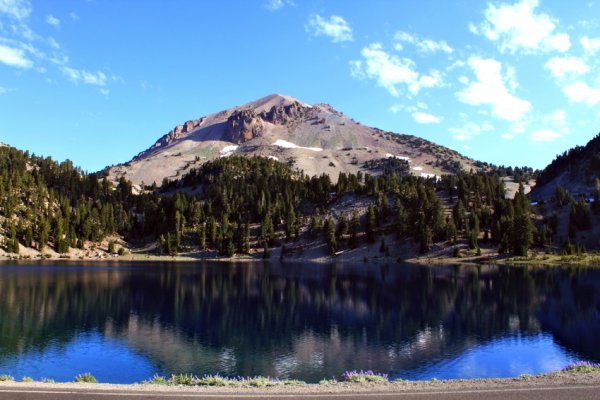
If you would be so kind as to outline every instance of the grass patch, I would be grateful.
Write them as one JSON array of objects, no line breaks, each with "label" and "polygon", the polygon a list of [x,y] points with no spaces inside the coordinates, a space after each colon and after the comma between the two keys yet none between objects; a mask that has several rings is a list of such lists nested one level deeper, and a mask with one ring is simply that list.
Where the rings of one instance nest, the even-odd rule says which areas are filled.
[{"label": "grass patch", "polygon": [[167,378],[164,377],[157,374],[155,374],[151,379],[144,381],[141,383],[146,384],[162,385],[166,385],[169,383],[168,382]]},{"label": "grass patch", "polygon": [[7,375],[3,374],[5,375],[0,375],[0,382],[12,382],[14,381],[14,377],[10,376],[12,375]]},{"label": "grass patch", "polygon": [[74,378],[74,382],[79,383],[98,383],[97,379],[90,373],[86,373],[78,375]]},{"label": "grass patch", "polygon": [[564,368],[563,371],[575,373],[585,373],[600,372],[600,363],[593,363],[585,361],[574,363],[569,365]]},{"label": "grass patch", "polygon": [[337,379],[324,379],[319,382],[319,385],[334,385],[338,383]]},{"label": "grass patch", "polygon": [[534,255],[526,257],[511,257],[504,259],[497,260],[496,263],[505,264],[510,264],[527,265],[531,264],[538,265],[573,265],[592,266],[596,267],[600,266],[600,254],[595,252],[593,253],[586,253],[570,255],[550,254]]},{"label": "grass patch", "polygon": [[21,380],[21,382],[24,382],[29,383],[34,382],[34,379],[28,376],[24,376]]},{"label": "grass patch", "polygon": [[347,371],[342,374],[342,380],[346,382],[357,383],[366,383],[371,382],[380,383],[389,382],[388,375],[386,374],[375,373],[371,370],[365,371]]},{"label": "grass patch", "polygon": [[303,381],[282,379],[267,377],[241,377],[231,378],[218,375],[206,375],[199,377],[189,374],[172,375],[169,379],[158,375],[142,383],[147,384],[178,386],[200,386],[223,387],[268,387],[277,386],[300,385],[305,385]]}]

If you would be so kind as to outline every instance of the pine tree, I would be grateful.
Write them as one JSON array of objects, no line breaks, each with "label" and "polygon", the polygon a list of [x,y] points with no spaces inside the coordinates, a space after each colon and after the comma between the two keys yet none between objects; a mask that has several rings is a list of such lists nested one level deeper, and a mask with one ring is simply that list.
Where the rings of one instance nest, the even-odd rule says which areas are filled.
[{"label": "pine tree", "polygon": [[446,225],[446,240],[450,241],[453,244],[455,244],[457,240],[457,231],[453,218],[449,218],[449,219]]},{"label": "pine tree", "polygon": [[346,217],[345,213],[342,212],[339,218],[338,222],[337,239],[340,240],[346,235],[347,235],[349,228],[348,221]]},{"label": "pine tree", "polygon": [[207,243],[206,242],[206,224],[202,222],[199,226],[198,231],[198,242],[200,251],[202,251],[206,250]]},{"label": "pine tree", "polygon": [[336,233],[336,229],[335,222],[330,218],[328,218],[325,223],[325,241],[328,246],[329,251],[333,256],[337,251]]},{"label": "pine tree", "polygon": [[350,235],[351,233],[350,242],[350,247],[354,249],[358,246],[358,233],[360,229],[360,224],[358,215],[355,210],[354,212],[353,210],[352,217],[350,227]]},{"label": "pine tree", "polygon": [[533,235],[534,227],[530,215],[530,206],[524,192],[523,184],[520,184],[519,189],[513,201],[514,205],[515,214],[513,222],[512,241],[512,252],[518,256],[527,256],[529,247],[533,242]]},{"label": "pine tree", "polygon": [[262,241],[267,243],[267,245],[271,244],[273,237],[274,229],[271,214],[267,213],[264,218],[261,224],[261,239]]},{"label": "pine tree", "polygon": [[433,244],[433,234],[430,227],[426,223],[424,216],[425,215],[421,215],[419,222],[419,233],[420,253],[424,253],[428,252],[431,248]]},{"label": "pine tree", "polygon": [[243,242],[241,251],[244,253],[248,253],[250,250],[250,232],[249,223],[245,222],[243,230]]},{"label": "pine tree", "polygon": [[287,241],[291,240],[295,230],[296,224],[296,215],[292,206],[290,206],[288,210],[288,214],[287,214],[285,230],[286,236],[286,241]]},{"label": "pine tree", "polygon": [[368,243],[374,243],[375,241],[375,237],[376,219],[375,210],[373,206],[374,205],[369,205],[367,213],[366,228],[366,239]]},{"label": "pine tree", "polygon": [[318,237],[323,227],[320,215],[318,209],[316,213],[313,217],[310,230],[313,237],[314,238]]},{"label": "pine tree", "polygon": [[397,238],[401,239],[404,238],[407,234],[409,230],[408,224],[409,220],[405,207],[401,203],[400,199],[397,199],[396,202],[396,222],[395,220]]}]

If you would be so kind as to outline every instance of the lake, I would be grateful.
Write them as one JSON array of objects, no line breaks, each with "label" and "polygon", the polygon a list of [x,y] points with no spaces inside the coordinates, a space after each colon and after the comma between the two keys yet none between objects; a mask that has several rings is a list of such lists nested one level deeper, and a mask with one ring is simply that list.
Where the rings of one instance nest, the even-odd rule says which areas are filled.
[{"label": "lake", "polygon": [[405,379],[508,377],[552,371],[578,360],[600,361],[600,269],[440,266],[378,265],[306,265],[199,263],[75,264],[4,264],[0,265],[0,374],[70,381],[79,373],[90,372],[101,382],[130,383],[172,373],[219,374],[230,376],[272,376],[316,382],[323,378],[339,377],[345,370],[368,369]]}]

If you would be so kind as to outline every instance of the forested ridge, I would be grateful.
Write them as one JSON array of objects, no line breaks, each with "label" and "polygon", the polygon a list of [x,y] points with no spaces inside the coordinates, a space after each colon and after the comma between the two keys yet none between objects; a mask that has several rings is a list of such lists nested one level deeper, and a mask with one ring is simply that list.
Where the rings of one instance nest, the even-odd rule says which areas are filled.
[{"label": "forested ridge", "polygon": [[133,193],[131,184],[122,178],[115,187],[100,175],[85,173],[67,161],[60,163],[4,146],[0,150],[0,231],[4,236],[3,247],[7,252],[18,253],[20,245],[41,250],[51,248],[58,253],[68,253],[70,248],[86,248],[116,233],[132,244],[157,242],[157,252],[171,254],[197,249],[225,256],[247,253],[258,253],[268,257],[270,248],[287,244],[325,242],[331,254],[376,242],[383,253],[391,245],[390,240],[412,244],[422,253],[428,252],[434,244],[442,242],[450,246],[467,243],[471,250],[478,251],[481,243],[497,247],[500,253],[526,254],[528,249],[540,236],[534,224],[532,210],[522,188],[513,199],[506,199],[504,186],[497,169],[478,173],[464,173],[427,179],[409,175],[405,168],[388,168],[376,176],[365,173],[349,174],[341,173],[335,183],[326,175],[309,177],[287,165],[268,158],[225,157],[206,163],[175,181],[165,181],[161,187],[149,186],[139,194]]},{"label": "forested ridge", "polygon": [[582,172],[589,178],[598,178],[600,175],[600,134],[598,134],[584,146],[577,146],[566,151],[555,158],[540,174],[537,180],[537,185],[543,185],[551,181],[564,172],[568,172],[572,175],[577,175]]}]

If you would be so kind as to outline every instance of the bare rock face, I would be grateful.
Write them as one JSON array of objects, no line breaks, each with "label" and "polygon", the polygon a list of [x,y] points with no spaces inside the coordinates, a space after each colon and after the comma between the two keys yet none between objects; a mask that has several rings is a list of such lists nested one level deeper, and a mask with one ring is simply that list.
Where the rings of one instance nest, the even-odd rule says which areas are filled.
[{"label": "bare rock face", "polygon": [[273,124],[281,125],[285,125],[292,121],[297,121],[302,119],[310,112],[311,108],[304,105],[296,101],[291,104],[287,105],[275,106],[271,108],[268,112],[262,112],[260,115],[262,119],[269,122]]},{"label": "bare rock face", "polygon": [[235,111],[228,119],[226,123],[226,136],[229,141],[240,144],[257,137],[261,136],[264,130],[263,122],[261,117],[257,115],[255,111],[250,109]]},{"label": "bare rock face", "polygon": [[163,148],[182,137],[187,135],[199,126],[204,121],[204,117],[196,120],[192,120],[188,121],[181,125],[178,125],[166,134],[159,139],[148,149],[140,153],[131,160],[134,161],[144,157],[146,155],[159,148]]}]

